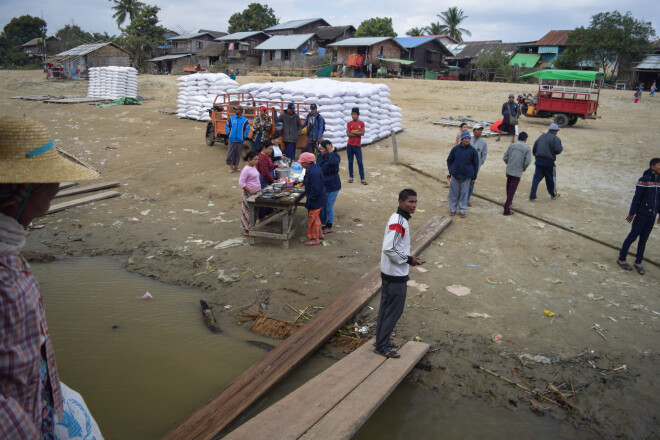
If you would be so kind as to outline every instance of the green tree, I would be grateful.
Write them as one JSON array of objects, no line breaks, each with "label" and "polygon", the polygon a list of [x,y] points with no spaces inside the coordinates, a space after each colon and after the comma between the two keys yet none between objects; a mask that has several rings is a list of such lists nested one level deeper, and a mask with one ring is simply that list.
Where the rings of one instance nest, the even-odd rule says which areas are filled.
[{"label": "green tree", "polygon": [[71,25],[67,24],[56,32],[55,35],[58,39],[56,46],[57,53],[62,52],[82,44],[93,42],[93,38],[91,34],[82,30],[79,26],[73,23]]},{"label": "green tree", "polygon": [[12,18],[4,27],[3,31],[0,35],[0,62],[3,64],[23,64],[27,58],[22,54],[21,45],[29,41],[34,38],[45,38],[47,24],[42,18],[26,15]]},{"label": "green tree", "polygon": [[441,19],[443,23],[441,27],[442,34],[447,34],[458,41],[463,41],[463,33],[470,37],[472,33],[466,29],[459,27],[463,21],[469,17],[464,14],[463,9],[458,9],[458,7],[450,7],[445,11],[436,16]]},{"label": "green tree", "polygon": [[507,77],[510,77],[513,69],[509,64],[510,57],[501,50],[497,49],[498,50],[488,50],[480,54],[476,59],[472,61],[472,66],[478,70],[476,77],[476,79],[484,81],[489,80],[490,75],[494,70],[502,74]]},{"label": "green tree", "polygon": [[137,0],[108,0],[115,3],[112,8],[115,12],[112,17],[116,20],[118,28],[122,29],[121,26],[126,20],[128,16],[130,22],[137,16],[139,12],[145,5],[145,4]]},{"label": "green tree", "polygon": [[145,5],[138,12],[129,25],[122,29],[122,35],[114,41],[131,54],[132,62],[133,66],[144,71],[148,68],[146,60],[154,56],[156,53],[158,45],[165,43],[163,35],[167,30],[158,24],[159,20],[157,15],[160,9],[158,6]]},{"label": "green tree", "polygon": [[422,36],[426,35],[426,29],[425,27],[417,28],[419,27],[416,27],[412,28],[406,32],[406,35],[415,37],[418,36]]},{"label": "green tree", "polygon": [[393,30],[392,18],[384,18],[374,17],[361,22],[353,37],[397,37],[397,33]]},{"label": "green tree", "polygon": [[587,66],[595,66],[605,73],[606,79],[613,80],[629,69],[631,62],[651,52],[652,48],[651,38],[656,34],[651,22],[635,19],[629,11],[624,16],[616,10],[612,12],[603,12],[593,15],[589,27],[580,27],[571,32],[568,36],[564,53],[558,57],[556,62],[557,66],[577,68]]},{"label": "green tree", "polygon": [[228,32],[231,33],[247,31],[260,31],[279,23],[279,18],[275,16],[273,9],[268,6],[257,3],[250,3],[248,7],[241,12],[234,13],[229,19],[229,25]]},{"label": "green tree", "polygon": [[426,35],[438,35],[445,34],[446,32],[442,25],[438,22],[434,22],[436,23],[431,23],[430,25],[423,28],[424,31]]}]

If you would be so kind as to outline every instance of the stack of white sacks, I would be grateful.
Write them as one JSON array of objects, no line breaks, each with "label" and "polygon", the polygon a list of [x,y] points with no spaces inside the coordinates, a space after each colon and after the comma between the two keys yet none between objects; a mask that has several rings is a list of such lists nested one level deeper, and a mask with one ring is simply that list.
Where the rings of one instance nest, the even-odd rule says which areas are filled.
[{"label": "stack of white sacks", "polygon": [[123,97],[137,97],[137,70],[130,67],[125,67],[112,66],[108,67],[93,67],[89,69],[89,80],[88,97],[108,99],[117,99]]},{"label": "stack of white sacks", "polygon": [[[401,108],[391,104],[389,87],[383,84],[377,84],[358,82],[346,82],[321,78],[285,82],[251,83],[238,87],[239,92],[250,92],[260,106],[265,101],[285,102],[284,109],[288,102],[317,104],[319,113],[323,116],[326,126],[323,138],[330,140],[335,147],[344,148],[347,142],[346,125],[351,119],[351,108],[358,107],[360,111],[360,120],[365,123],[365,134],[362,138],[362,144],[369,144],[390,135],[391,130],[397,132],[401,131],[401,123],[402,117]],[[301,109],[308,110],[306,105]]]},{"label": "stack of white sacks", "polygon": [[214,100],[218,94],[230,93],[237,92],[238,83],[222,73],[194,73],[196,74],[182,76],[177,79],[177,84],[179,90],[177,104],[177,116],[180,118],[186,118],[204,121],[210,121],[210,117],[207,110],[212,107]]}]

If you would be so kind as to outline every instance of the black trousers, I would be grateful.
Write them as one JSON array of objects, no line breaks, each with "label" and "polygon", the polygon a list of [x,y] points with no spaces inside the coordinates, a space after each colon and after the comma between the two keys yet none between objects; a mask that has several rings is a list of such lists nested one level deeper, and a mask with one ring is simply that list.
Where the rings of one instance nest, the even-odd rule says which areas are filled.
[{"label": "black trousers", "polygon": [[646,242],[652,231],[656,216],[649,216],[641,214],[636,214],[633,220],[630,233],[624,241],[619,256],[620,260],[625,261],[627,256],[628,251],[633,242],[639,238],[636,255],[635,264],[639,265],[642,263]]},{"label": "black trousers", "polygon": [[376,331],[376,349],[380,351],[386,351],[389,347],[390,336],[394,328],[404,309],[407,289],[407,282],[393,282],[382,279],[381,298]]}]

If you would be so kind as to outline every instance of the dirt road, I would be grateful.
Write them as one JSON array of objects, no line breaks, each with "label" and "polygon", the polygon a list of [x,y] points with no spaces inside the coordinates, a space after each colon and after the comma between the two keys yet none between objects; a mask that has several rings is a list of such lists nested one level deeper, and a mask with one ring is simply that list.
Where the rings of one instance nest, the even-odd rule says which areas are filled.
[{"label": "dirt road", "polygon": [[[633,105],[632,92],[602,91],[599,121],[582,121],[559,132],[565,150],[557,159],[558,200],[551,201],[542,183],[536,203],[528,202],[533,166],[524,174],[513,207],[517,215],[504,218],[501,206],[483,199],[505,201],[504,153],[509,139],[488,139],[488,159],[481,170],[467,218],[458,219],[423,253],[425,273],[412,269],[411,278],[419,287],[409,287],[407,308],[395,331],[407,339],[416,335],[431,344],[430,371],[416,370],[412,377],[422,386],[436,389],[450,401],[475,396],[499,406],[545,413],[573,424],[588,438],[657,438],[659,397],[660,267],[646,262],[646,276],[620,270],[615,263],[617,251],[582,235],[619,247],[630,228],[625,219],[636,181],[652,157],[660,155],[658,120],[660,101],[645,94],[640,105]],[[103,109],[89,105],[59,105],[8,99],[19,94],[84,95],[87,83],[46,81],[41,72],[0,72],[0,97],[6,115],[26,115],[47,124],[58,146],[89,161],[102,172],[102,180],[120,180],[122,197],[64,211],[35,222],[46,227],[32,231],[27,250],[44,254],[106,256],[123,261],[129,270],[164,281],[214,292],[216,313],[226,304],[252,304],[258,297],[276,319],[295,319],[287,303],[299,308],[322,306],[378,262],[384,222],[396,207],[396,193],[405,186],[418,190],[420,205],[410,224],[413,230],[433,215],[447,214],[447,190],[441,183],[411,169],[393,164],[389,138],[364,149],[367,186],[347,183],[346,156],[342,152],[342,188],[336,206],[336,227],[324,247],[304,247],[304,229],[299,231],[289,251],[270,241],[221,250],[206,245],[241,236],[238,175],[226,173],[224,146],[207,147],[204,142],[205,124],[158,112],[176,107],[176,77],[143,75],[139,79],[139,94],[150,99],[140,106],[116,106]],[[398,136],[400,161],[441,179],[446,172],[446,158],[457,130],[431,124],[442,117],[465,115],[494,121],[508,93],[533,92],[535,85],[387,80],[392,90],[392,102],[403,109],[405,131]],[[545,402],[477,367],[481,367],[542,393],[550,382],[569,396],[571,411]],[[549,120],[521,119],[521,129],[529,133],[531,143],[548,128]],[[649,259],[660,261],[660,236],[656,227],[645,250]],[[376,320],[378,297],[361,314],[363,324]],[[470,295],[458,297],[444,289],[456,283],[471,288]],[[228,285],[218,281],[218,270],[239,280]],[[238,77],[240,83],[270,80],[265,78]],[[472,313],[489,315],[478,318],[467,317]]]}]

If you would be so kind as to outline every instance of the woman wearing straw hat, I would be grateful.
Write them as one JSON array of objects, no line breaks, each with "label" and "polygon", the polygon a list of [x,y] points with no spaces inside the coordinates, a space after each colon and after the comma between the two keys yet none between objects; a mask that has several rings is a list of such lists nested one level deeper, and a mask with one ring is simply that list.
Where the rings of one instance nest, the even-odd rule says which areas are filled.
[{"label": "woman wearing straw hat", "polygon": [[33,219],[46,214],[59,187],[60,181],[82,181],[98,177],[98,172],[66,158],[57,151],[47,129],[39,123],[25,118],[1,117],[0,122],[0,439],[68,438],[70,421],[100,439],[98,427],[89,414],[82,398],[59,381],[53,349],[47,325],[41,292],[28,264],[18,253],[25,243],[28,227]]}]

